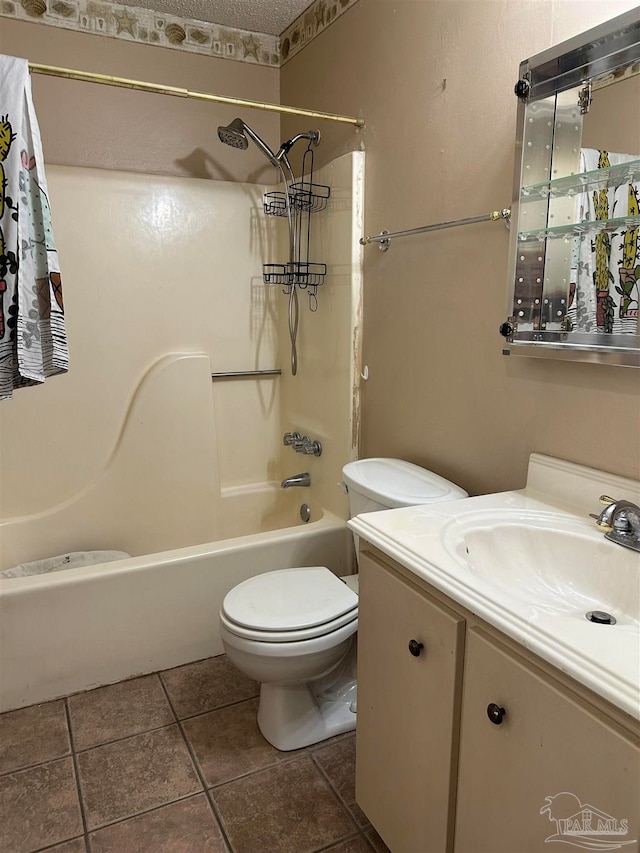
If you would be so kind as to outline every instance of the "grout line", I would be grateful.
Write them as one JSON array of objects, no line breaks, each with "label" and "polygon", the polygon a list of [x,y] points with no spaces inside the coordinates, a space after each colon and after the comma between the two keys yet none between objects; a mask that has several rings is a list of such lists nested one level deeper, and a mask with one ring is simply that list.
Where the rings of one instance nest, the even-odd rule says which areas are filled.
[{"label": "grout line", "polygon": [[[86,825],[83,810],[83,823],[86,827],[85,832],[85,843],[88,853],[92,850],[90,834],[104,828],[123,823],[139,816],[153,812],[177,802],[205,793],[203,785],[203,790],[190,793],[144,810],[94,827],[90,831]],[[73,753],[75,767],[76,756],[104,746],[129,740],[144,734],[152,733],[172,727],[176,727],[184,740],[184,733],[176,717],[175,711],[166,693],[162,680],[158,679],[162,691],[169,704],[169,708],[174,719],[167,724],[139,732],[89,747]],[[69,709],[67,708],[69,730],[71,735],[71,730]],[[202,782],[198,769],[194,767],[198,779]],[[79,774],[76,773],[77,779],[79,785]],[[64,706],[67,707],[66,697]],[[193,759],[189,750],[191,761]],[[73,739],[71,743],[73,750]]]},{"label": "grout line", "polygon": [[[55,702],[62,702],[65,710],[65,717],[68,739],[68,751],[59,755],[51,756],[45,759],[21,766],[11,768],[7,770],[0,771],[0,778],[32,769],[66,758],[71,757],[73,753],[73,749],[70,722],[68,714],[66,710],[66,697],[62,697],[55,700],[50,700],[52,705]],[[31,705],[24,708],[13,709],[2,713],[0,717],[34,707],[36,705]],[[39,705],[49,704],[49,702],[35,703]]]},{"label": "grout line", "polygon": [[216,804],[209,790],[204,790],[215,818],[220,828],[221,833],[226,846],[229,852],[233,853],[233,849],[225,826],[222,817]]},{"label": "grout line", "polygon": [[[82,696],[86,694],[96,692],[100,690],[137,680],[143,680],[159,673],[160,671],[138,673],[128,676],[115,681],[110,681],[82,689],[73,691],[70,693],[57,697],[57,699],[74,699],[79,696]],[[50,700],[44,700],[45,702],[56,701],[54,698]],[[37,702],[31,704],[43,704]]]},{"label": "grout line", "polygon": [[64,705],[68,730],[75,779],[80,812],[83,829],[83,834],[86,850],[90,850],[88,834],[88,829],[81,786],[79,771],[75,749],[72,725],[71,724],[71,717],[67,698],[64,698]]},{"label": "grout line", "polygon": [[349,817],[356,827],[359,833],[361,831],[365,828],[361,827],[352,812],[349,806],[333,784],[328,774],[322,766],[316,761],[312,754],[311,758],[315,766],[328,784],[332,792],[337,799],[339,803],[346,811]]},{"label": "grout line", "polygon": [[[221,817],[211,795],[210,795],[205,778],[189,739],[186,735],[183,728],[181,719],[177,719],[177,725],[190,756],[198,777],[202,785],[205,796],[220,830],[224,842],[228,850],[232,852],[232,847]],[[165,684],[161,678],[159,679],[172,711],[177,716],[176,712]]]},{"label": "grout line", "polygon": [[[259,693],[254,694],[256,695],[249,696],[242,699],[232,701],[222,705],[219,705],[213,708],[180,717],[172,706],[172,709],[176,715],[176,719],[180,722],[193,719],[200,716],[203,716],[212,712],[235,706],[251,700],[259,698]],[[168,697],[169,695],[163,682],[161,681]]]},{"label": "grout line", "polygon": [[[0,774],[0,777],[36,767],[69,757],[72,759],[83,829],[83,837],[87,852],[91,852],[91,841],[84,807],[77,756],[88,751],[174,726],[178,727],[203,790],[186,795],[126,817],[92,828],[92,832],[127,821],[204,793],[212,811],[228,850],[233,853],[233,849],[223,821],[214,799],[214,791],[226,784],[283,766],[307,755],[326,781],[340,806],[344,808],[355,827],[354,832],[318,849],[315,853],[331,849],[335,845],[361,836],[367,847],[372,846],[363,833],[370,827],[360,827],[348,806],[337,792],[325,771],[314,758],[314,753],[338,741],[353,736],[351,732],[293,751],[280,754],[272,764],[240,775],[208,787],[194,751],[183,727],[183,722],[259,698],[260,693],[182,718],[178,716],[161,673],[171,670],[163,670],[122,680],[123,682],[142,677],[156,676],[174,718],[172,722],[77,750],[74,741],[70,710],[68,701],[69,697],[92,691],[82,691],[59,698],[64,702],[64,706],[69,739],[70,753]],[[53,849],[56,845],[40,849],[39,853]]]},{"label": "grout line", "polygon": [[54,757],[49,758],[43,761],[40,761],[36,763],[14,768],[0,774],[0,779],[1,779],[7,776],[17,774],[52,763],[73,757],[72,750],[67,753]]},{"label": "grout line", "polygon": [[[81,836],[75,836],[72,838],[66,839],[63,841],[57,842],[53,845],[49,845],[43,848],[39,848],[29,853],[48,853],[48,851],[55,851],[60,845],[64,845],[76,840],[82,839],[84,837],[80,835]],[[85,847],[86,845],[86,839],[85,841]]]},{"label": "grout line", "polygon": [[110,827],[133,820],[172,805],[201,795],[205,793],[204,791],[196,791],[145,809],[139,812],[115,819],[91,828],[88,832],[89,837],[97,832]]},{"label": "grout line", "polygon": [[213,791],[237,781],[243,780],[261,773],[273,770],[277,768],[284,767],[304,757],[311,757],[306,747],[299,750],[294,750],[284,753],[280,752],[287,757],[281,758],[277,758],[273,763],[251,770],[241,773],[236,776],[221,781],[209,786],[208,790]]},{"label": "grout line", "polygon": [[[149,734],[177,725],[182,733],[182,728],[181,723],[211,714],[224,708],[229,708],[258,698],[258,696],[251,696],[246,699],[240,699],[236,702],[231,702],[226,705],[221,705],[208,711],[202,711],[189,717],[177,718],[175,710],[172,706],[171,711],[175,715],[175,719],[160,726],[156,726],[150,729],[143,729],[109,740],[101,741],[90,746],[84,746],[79,749],[72,745],[70,751],[62,754],[47,758],[43,761],[37,761],[33,764],[26,764],[21,767],[14,767],[9,770],[4,770],[0,775],[0,779],[13,773],[22,773],[23,770],[31,770],[36,767],[40,767],[53,761],[59,761],[64,758],[68,758],[74,755],[80,755],[93,749],[98,749],[102,746],[106,746],[146,734]],[[326,741],[322,741],[304,746],[299,749],[293,749],[289,752],[285,753],[279,750],[280,754],[288,756],[285,758],[279,758],[274,765],[268,766],[278,766],[301,756],[302,755],[312,755],[319,750],[341,740],[345,740],[353,734],[352,732],[345,732],[344,734],[338,735],[331,739],[331,742]],[[220,786],[252,774],[260,772],[261,768],[257,770],[252,770],[247,773],[242,773],[224,781],[211,786],[216,788]],[[70,742],[72,740],[71,728],[68,717],[67,724],[69,728]],[[55,701],[65,701],[65,709],[67,696],[60,700]],[[164,684],[161,683],[164,690]],[[23,710],[19,708],[15,710]]]},{"label": "grout line", "polygon": [[81,755],[85,753],[105,746],[123,742],[124,741],[147,734],[154,733],[177,725],[177,721],[173,720],[171,722],[152,728],[134,732],[120,737],[98,743],[90,746],[84,747],[75,751],[75,755]]},{"label": "grout line", "polygon": [[[232,783],[275,768],[284,766],[306,756],[312,759],[315,766],[318,766],[313,758],[313,752],[327,745],[326,741],[310,745],[295,750],[285,751],[278,750],[280,756],[272,763],[256,769],[240,773],[236,776],[214,783],[206,789],[212,791]],[[346,739],[351,733],[336,736],[336,739]],[[188,740],[186,733],[184,737]]]},{"label": "grout line", "polygon": [[[361,834],[357,832],[355,833],[349,834],[337,839],[335,839],[327,844],[319,848],[315,848],[311,853],[323,853],[323,851],[330,851],[338,845],[341,845],[357,839]],[[367,843],[366,839],[363,840]]]}]

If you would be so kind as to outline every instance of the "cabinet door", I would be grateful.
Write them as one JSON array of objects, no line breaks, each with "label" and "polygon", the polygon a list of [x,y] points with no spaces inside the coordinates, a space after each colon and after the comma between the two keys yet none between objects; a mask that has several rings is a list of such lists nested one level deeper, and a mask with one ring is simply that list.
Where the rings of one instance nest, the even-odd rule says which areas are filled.
[{"label": "cabinet door", "polygon": [[[356,784],[356,799],[393,853],[440,853],[451,849],[453,822],[451,794],[456,744],[454,733],[460,695],[459,654],[463,638],[464,620],[402,580],[369,555],[362,554],[360,564],[358,651],[358,698]],[[409,643],[413,640],[424,645],[416,657],[409,651]]]},{"label": "cabinet door", "polygon": [[[559,843],[562,849],[639,850],[640,756],[637,740],[568,690],[476,628],[467,637],[465,665],[455,841],[456,853],[527,853],[549,851]],[[504,716],[494,709],[494,724],[486,712],[490,703],[504,710]]]}]

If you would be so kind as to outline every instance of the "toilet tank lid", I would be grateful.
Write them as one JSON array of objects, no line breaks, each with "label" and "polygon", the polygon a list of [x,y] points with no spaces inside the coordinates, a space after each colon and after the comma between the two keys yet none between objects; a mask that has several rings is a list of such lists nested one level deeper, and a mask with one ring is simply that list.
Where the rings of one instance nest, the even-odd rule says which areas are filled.
[{"label": "toilet tank lid", "polygon": [[264,631],[291,631],[323,625],[351,611],[357,612],[358,596],[339,578],[325,567],[303,567],[271,571],[255,576],[237,585],[225,596],[222,609],[227,618],[244,627]]},{"label": "toilet tank lid", "polygon": [[343,478],[348,487],[371,499],[391,508],[425,504],[436,502],[457,500],[468,497],[468,493],[455,484],[436,474],[406,461],[390,458],[367,458],[347,463],[342,470]]}]

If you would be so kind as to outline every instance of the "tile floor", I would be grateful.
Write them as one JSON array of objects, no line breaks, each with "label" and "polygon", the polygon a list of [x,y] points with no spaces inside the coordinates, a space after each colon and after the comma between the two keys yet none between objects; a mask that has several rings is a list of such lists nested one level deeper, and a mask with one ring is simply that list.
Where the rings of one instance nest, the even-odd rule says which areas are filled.
[{"label": "tile floor", "polygon": [[262,738],[256,724],[258,685],[238,672],[223,655],[0,715],[0,853],[194,853],[387,853],[387,849],[356,804],[354,788],[355,738],[351,733],[296,752],[280,753]]}]

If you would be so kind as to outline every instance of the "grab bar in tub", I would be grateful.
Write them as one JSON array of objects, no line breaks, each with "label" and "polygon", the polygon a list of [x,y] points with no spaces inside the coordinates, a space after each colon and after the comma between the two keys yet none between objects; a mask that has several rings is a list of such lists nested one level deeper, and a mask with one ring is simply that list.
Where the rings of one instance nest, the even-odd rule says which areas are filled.
[{"label": "grab bar in tub", "polygon": [[212,373],[212,380],[236,378],[256,377],[281,375],[281,369],[265,369],[263,370],[231,371]]}]

